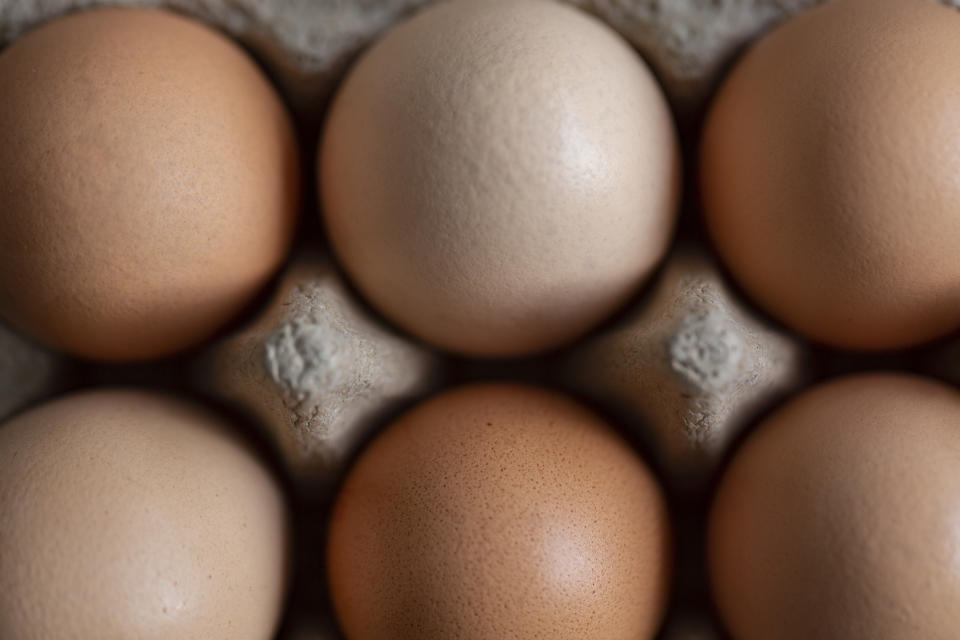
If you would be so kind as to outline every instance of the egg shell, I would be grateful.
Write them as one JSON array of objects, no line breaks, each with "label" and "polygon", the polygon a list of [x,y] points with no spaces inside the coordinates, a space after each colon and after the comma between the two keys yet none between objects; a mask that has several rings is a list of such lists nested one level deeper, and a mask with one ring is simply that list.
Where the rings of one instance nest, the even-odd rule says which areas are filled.
[{"label": "egg shell", "polygon": [[429,399],[388,427],[364,452],[344,482],[333,513],[327,552],[331,595],[342,628],[348,640],[433,640],[497,638],[631,640],[653,637],[661,621],[671,580],[671,536],[665,501],[656,479],[631,447],[594,414],[568,398],[549,391],[517,385],[485,384],[460,388]]},{"label": "egg shell", "polygon": [[960,216],[957,211],[960,192],[960,82],[954,61],[960,58],[960,13],[926,0],[840,0],[798,15],[757,42],[738,63],[720,90],[709,114],[702,143],[701,178],[706,219],[717,248],[738,281],[759,304],[797,332],[834,347],[869,350],[904,348],[943,336],[960,326]]},{"label": "egg shell", "polygon": [[324,218],[333,248],[351,278],[372,304],[400,327],[433,344],[466,355],[489,357],[524,355],[542,351],[575,338],[612,313],[634,294],[663,256],[672,231],[678,194],[679,158],[672,119],[658,84],[639,56],[607,25],[575,9],[553,2],[529,0],[459,1],[434,5],[390,31],[361,58],[340,88],[327,122],[319,156],[319,176]]},{"label": "egg shell", "polygon": [[48,345],[85,358],[119,361],[165,356],[198,345],[243,311],[286,258],[298,210],[298,154],[291,121],[278,95],[248,55],[228,38],[197,22],[168,12],[146,9],[98,9],[71,14],[28,32],[0,54],[0,241],[0,313],[18,329]]},{"label": "egg shell", "polygon": [[0,637],[21,640],[76,638],[110,640],[271,640],[278,622],[285,594],[289,527],[284,496],[275,478],[223,419],[200,406],[159,394],[127,390],[97,390],[61,398],[13,418],[0,429]]},{"label": "egg shell", "polygon": [[[327,93],[345,65],[378,34],[416,7],[427,3],[417,0],[386,0],[364,3],[318,3],[288,0],[266,3],[256,0],[231,0],[225,3],[197,0],[175,0],[177,10],[204,17],[225,31],[230,31],[268,58],[263,59],[285,87],[300,82],[307,114],[322,115],[324,102],[314,96]],[[716,81],[715,73],[739,44],[771,22],[818,2],[814,0],[758,0],[748,3],[666,3],[655,0],[630,0],[626,2],[594,2],[586,0],[579,3],[612,25],[640,49],[645,57],[658,68],[674,107],[699,109],[699,100]],[[106,4],[105,0],[28,0],[0,3],[0,47],[25,30],[64,11],[94,4]],[[945,352],[941,354],[950,360],[944,364],[956,376],[958,359]],[[109,4],[149,4],[151,0],[110,0]],[[687,88],[695,89],[695,100],[688,100]],[[689,511],[689,504],[679,503],[676,508]],[[321,637],[333,639],[341,636],[331,633]],[[665,300],[663,308],[668,310],[673,302]],[[314,612],[315,598],[306,609]],[[944,1],[957,7],[957,0]],[[699,606],[699,595],[691,599]],[[834,369],[831,359],[825,366]],[[0,397],[8,389],[0,388]]]},{"label": "egg shell", "polygon": [[909,638],[944,640],[955,638],[960,625],[960,561],[956,552],[960,544],[960,392],[937,381],[903,374],[862,374],[832,381],[804,393],[763,421],[736,455],[720,484],[709,525],[709,566],[715,604],[735,640],[807,640],[815,638],[890,640]]}]

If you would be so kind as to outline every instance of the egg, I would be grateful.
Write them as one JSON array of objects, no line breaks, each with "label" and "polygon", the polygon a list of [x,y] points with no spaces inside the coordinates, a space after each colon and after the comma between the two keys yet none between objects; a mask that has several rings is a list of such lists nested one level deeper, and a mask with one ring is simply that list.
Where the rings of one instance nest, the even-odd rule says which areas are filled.
[{"label": "egg", "polygon": [[284,260],[292,238],[298,206],[298,151],[289,115],[276,92],[251,58],[227,38],[195,21],[162,10],[95,9],[68,15],[30,31],[0,54],[0,299],[0,316],[37,341],[80,357],[117,362],[168,356],[203,342],[244,310]]},{"label": "egg", "polygon": [[787,326],[818,342],[843,349],[876,350],[909,347],[943,336],[960,326],[960,216],[957,208],[960,197],[960,86],[955,61],[960,58],[960,12],[926,0],[839,0],[800,14],[761,39],[738,62],[711,107],[703,136],[700,174],[706,222],[716,246],[733,275],[755,301]]},{"label": "egg", "polygon": [[204,408],[166,395],[132,390],[104,389],[63,397],[29,411],[0,426],[0,620],[0,637],[21,639],[264,640],[272,638],[283,604],[287,568],[288,524],[284,497],[276,480],[251,449],[232,433],[230,424]]},{"label": "egg", "polygon": [[459,388],[431,398],[394,422],[360,456],[340,491],[331,520],[327,551],[331,597],[342,629],[349,640],[462,640],[512,637],[589,640],[636,640],[653,638],[668,598],[671,568],[670,526],[662,490],[644,462],[604,421],[574,401],[553,392],[519,385],[488,383]]},{"label": "egg", "polygon": [[608,26],[574,8],[545,0],[456,1],[433,5],[392,30],[361,57],[341,87],[330,111],[318,156],[320,194],[328,237],[347,274],[372,304],[399,327],[434,345],[469,356],[498,357],[532,354],[572,341],[623,305],[646,280],[667,248],[677,205],[679,162],[672,118],[658,84],[640,57]]},{"label": "egg", "polygon": [[960,392],[939,382],[903,374],[873,373],[828,382],[795,398],[764,421],[739,450],[720,483],[709,523],[709,569],[716,606],[735,640],[854,639],[885,640],[955,638],[960,625],[960,526]]}]

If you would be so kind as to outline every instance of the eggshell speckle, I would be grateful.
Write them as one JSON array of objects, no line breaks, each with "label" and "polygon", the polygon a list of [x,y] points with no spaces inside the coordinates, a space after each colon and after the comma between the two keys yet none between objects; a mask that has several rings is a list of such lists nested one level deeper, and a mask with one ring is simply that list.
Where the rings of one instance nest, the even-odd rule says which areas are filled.
[{"label": "eggshell speckle", "polygon": [[331,592],[336,612],[348,640],[461,640],[490,638],[636,640],[653,637],[664,610],[670,578],[670,528],[663,495],[653,475],[629,446],[596,416],[573,401],[551,392],[515,385],[484,384],[461,388],[432,398],[396,421],[363,453],[340,492],[332,520],[328,550]]},{"label": "eggshell speckle", "polygon": [[936,338],[960,326],[960,213],[960,82],[956,62],[960,57],[960,12],[925,0],[841,0],[796,16],[753,46],[733,70],[712,107],[704,133],[701,174],[707,222],[720,253],[740,283],[759,304],[796,331],[831,346],[855,349],[903,348]]},{"label": "eggshell speckle", "polygon": [[164,395],[124,390],[99,390],[59,399],[14,418],[0,430],[0,637],[21,640],[72,638],[112,640],[270,640],[277,624],[285,592],[288,525],[284,499],[274,478],[220,418],[200,407]]},{"label": "eggshell speckle", "polygon": [[955,638],[960,625],[960,526],[960,393],[938,382],[900,374],[866,374],[833,381],[803,394],[765,420],[736,455],[719,488],[709,527],[709,566],[715,600],[724,621],[735,640],[851,639],[900,640],[907,638],[946,640]]},{"label": "eggshell speckle", "polygon": [[0,54],[0,254],[0,313],[20,330],[46,344],[82,357],[109,360],[134,360],[167,355],[194,346],[218,330],[248,305],[284,259],[293,233],[299,193],[297,149],[290,119],[276,93],[251,59],[225,36],[176,14],[146,9],[99,9],[71,14],[29,32]]},{"label": "eggshell speckle", "polygon": [[458,1],[434,5],[392,30],[368,51],[349,74],[333,105],[318,158],[324,219],[334,248],[350,276],[375,307],[407,331],[446,349],[474,356],[511,356],[539,352],[577,337],[623,304],[646,279],[667,248],[677,202],[679,163],[672,120],[659,86],[639,56],[606,25],[574,8],[545,0],[495,0],[487,2]]}]

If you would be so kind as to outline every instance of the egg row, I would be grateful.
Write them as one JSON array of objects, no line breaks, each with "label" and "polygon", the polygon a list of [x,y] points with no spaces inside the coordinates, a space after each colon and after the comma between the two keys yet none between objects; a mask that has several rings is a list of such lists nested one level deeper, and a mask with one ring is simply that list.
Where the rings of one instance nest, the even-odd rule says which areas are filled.
[{"label": "egg row", "polygon": [[[395,325],[443,349],[479,357],[528,355],[560,346],[583,334],[630,300],[648,279],[668,246],[678,204],[681,167],[671,114],[655,80],[638,55],[607,26],[571,7],[543,1],[463,2],[435,5],[392,30],[354,65],[331,108],[319,153],[318,183],[331,247],[361,293]],[[0,55],[0,195],[0,314],[28,336],[77,356],[113,361],[158,358],[199,345],[251,304],[285,259],[296,228],[301,189],[297,141],[285,107],[251,59],[227,38],[188,19],[154,10],[108,9],[76,13],[29,32]],[[925,0],[844,0],[804,13],[765,37],[742,58],[720,91],[704,125],[699,178],[706,221],[720,255],[750,297],[788,326],[818,342],[849,349],[901,349],[940,337],[960,325],[960,263],[953,250],[960,232],[955,209],[960,197],[958,82],[947,61],[960,42],[960,15]]]},{"label": "egg row", "polygon": [[[348,640],[536,637],[606,640],[652,638],[661,623],[672,581],[673,547],[667,502],[654,475],[626,441],[601,418],[565,395],[523,385],[486,383],[462,387],[430,398],[395,421],[362,452],[339,491],[326,542],[328,585],[339,623]],[[196,403],[146,391],[100,389],[62,397],[18,416],[0,429],[0,636],[12,638],[90,638],[269,639],[277,626],[291,562],[289,521],[283,493],[269,469],[222,415]],[[829,382],[800,395],[765,419],[737,453],[719,485],[708,528],[709,568],[715,604],[735,639],[948,637],[957,627],[957,496],[960,489],[960,393],[935,381],[898,374],[863,374]]]}]

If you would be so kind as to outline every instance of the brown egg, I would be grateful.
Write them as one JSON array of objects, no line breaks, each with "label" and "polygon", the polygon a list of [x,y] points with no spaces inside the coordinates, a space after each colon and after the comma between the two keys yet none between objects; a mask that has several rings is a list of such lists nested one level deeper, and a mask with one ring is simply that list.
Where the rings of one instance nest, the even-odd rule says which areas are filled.
[{"label": "brown egg", "polygon": [[572,7],[541,0],[456,1],[435,4],[388,33],[354,67],[333,103],[318,159],[324,217],[332,245],[349,275],[374,306],[402,328],[442,348],[474,356],[512,356],[538,352],[572,340],[608,316],[639,289],[667,248],[677,202],[679,163],[672,119],[658,84],[639,56],[610,27]]},{"label": "brown egg", "polygon": [[277,624],[286,586],[287,517],[283,495],[269,471],[229,430],[223,420],[202,408],[164,395],[126,390],[99,390],[58,399],[26,413],[0,427],[0,637],[12,639],[52,638],[167,640],[270,640]]},{"label": "brown egg", "polygon": [[701,172],[703,203],[710,231],[726,264],[756,302],[792,328],[822,343],[849,349],[901,348],[936,338],[960,326],[960,214],[960,81],[956,61],[960,59],[960,12],[925,0],[838,0],[802,14],[770,33],[745,54],[721,89],[709,115],[703,140]]},{"label": "brown egg", "polygon": [[488,384],[464,387],[430,399],[395,422],[363,453],[343,485],[333,514],[328,551],[331,595],[341,626],[349,640],[460,640],[500,638],[602,640],[639,640],[653,637],[664,611],[670,579],[670,529],[664,498],[653,475],[633,450],[598,417],[563,395],[518,385]]},{"label": "brown egg", "polygon": [[960,626],[960,434],[960,393],[938,382],[906,375],[868,374],[832,381],[800,396],[765,420],[739,451],[722,480],[712,512],[709,530],[709,567],[715,600],[724,621],[735,640],[855,640],[954,639]]},{"label": "brown egg", "polygon": [[251,59],[226,37],[198,23],[171,13],[143,9],[101,9],[72,14],[31,31],[0,54],[0,270],[0,314],[25,333],[49,345],[83,357],[110,360],[133,360],[167,355],[200,343],[244,309],[284,260],[292,236],[298,204],[298,157],[290,119],[276,93]]}]

